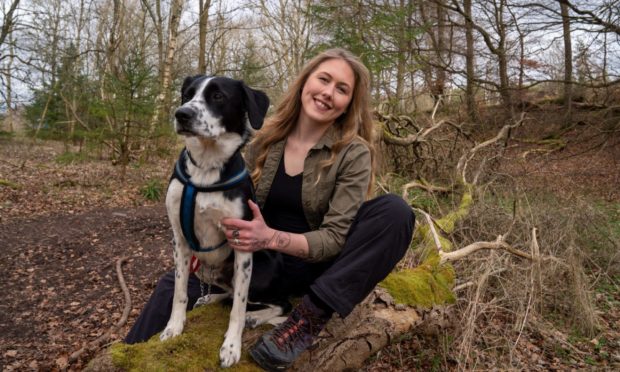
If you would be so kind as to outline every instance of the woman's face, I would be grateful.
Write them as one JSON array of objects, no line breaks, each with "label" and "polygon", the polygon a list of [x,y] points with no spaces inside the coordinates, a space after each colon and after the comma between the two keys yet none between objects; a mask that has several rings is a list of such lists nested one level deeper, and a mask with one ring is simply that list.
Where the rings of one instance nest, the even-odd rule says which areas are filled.
[{"label": "woman's face", "polygon": [[323,62],[308,76],[301,93],[301,100],[302,108],[300,114],[300,120],[307,120],[316,124],[331,124],[341,115],[345,112],[352,99],[355,81],[354,72],[347,62],[341,59],[330,59]]}]

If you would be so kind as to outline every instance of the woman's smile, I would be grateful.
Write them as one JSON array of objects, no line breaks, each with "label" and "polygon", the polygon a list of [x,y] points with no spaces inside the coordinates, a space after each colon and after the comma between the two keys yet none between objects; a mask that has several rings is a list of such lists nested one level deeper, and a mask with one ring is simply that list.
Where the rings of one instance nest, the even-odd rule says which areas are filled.
[{"label": "woman's smile", "polygon": [[327,60],[319,65],[309,76],[302,90],[301,98],[302,108],[300,115],[300,121],[305,121],[317,124],[331,124],[345,112],[353,96],[353,89],[355,82],[355,75],[348,63],[343,60],[334,58]]}]

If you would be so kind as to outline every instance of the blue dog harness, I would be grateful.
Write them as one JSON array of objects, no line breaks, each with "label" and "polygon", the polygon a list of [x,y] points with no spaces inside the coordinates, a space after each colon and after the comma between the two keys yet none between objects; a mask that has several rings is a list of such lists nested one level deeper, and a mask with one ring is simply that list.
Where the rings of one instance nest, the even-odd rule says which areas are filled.
[{"label": "blue dog harness", "polygon": [[[191,182],[191,176],[187,173],[186,164],[188,158],[196,167],[197,165],[185,147],[175,165],[173,174],[170,180],[177,179],[184,185],[182,194],[180,210],[180,221],[183,234],[191,249],[196,252],[211,252],[223,246],[227,243],[226,239],[217,245],[209,247],[201,247],[194,230],[195,202],[198,193],[205,192],[226,191],[234,188],[249,180],[249,175],[243,159],[239,152],[235,153],[230,161],[220,172],[220,178],[221,182],[205,186],[199,186]],[[251,195],[254,200],[253,188],[251,188]]]}]

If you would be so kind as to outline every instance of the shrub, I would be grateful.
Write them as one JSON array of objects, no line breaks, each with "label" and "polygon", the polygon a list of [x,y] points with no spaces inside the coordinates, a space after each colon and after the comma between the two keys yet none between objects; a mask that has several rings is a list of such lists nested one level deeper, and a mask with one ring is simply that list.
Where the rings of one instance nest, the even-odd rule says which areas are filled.
[{"label": "shrub", "polygon": [[163,193],[164,189],[163,185],[161,181],[157,179],[150,179],[140,190],[142,196],[146,199],[150,201],[159,201]]}]

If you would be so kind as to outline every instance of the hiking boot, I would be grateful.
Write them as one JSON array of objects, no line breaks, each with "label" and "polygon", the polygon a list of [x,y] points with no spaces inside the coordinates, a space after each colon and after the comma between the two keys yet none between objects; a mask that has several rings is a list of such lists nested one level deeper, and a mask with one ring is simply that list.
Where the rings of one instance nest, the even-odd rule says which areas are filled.
[{"label": "hiking boot", "polygon": [[281,371],[287,369],[296,359],[301,353],[311,347],[330,317],[326,314],[321,314],[315,306],[304,297],[301,304],[292,311],[287,320],[262,336],[252,348],[250,354],[257,364],[269,371]]}]

